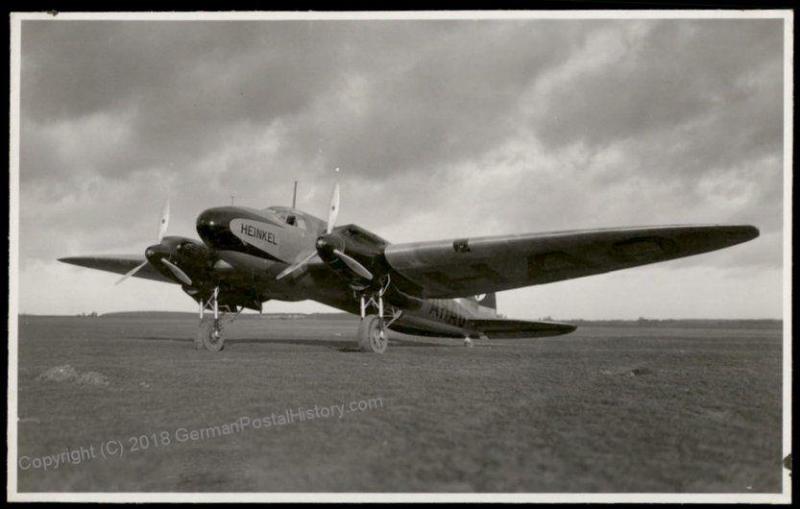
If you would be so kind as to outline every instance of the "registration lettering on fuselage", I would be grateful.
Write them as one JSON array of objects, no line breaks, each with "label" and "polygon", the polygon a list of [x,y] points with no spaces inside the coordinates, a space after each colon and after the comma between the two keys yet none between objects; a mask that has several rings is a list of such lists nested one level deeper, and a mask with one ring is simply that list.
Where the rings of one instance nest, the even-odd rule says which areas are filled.
[{"label": "registration lettering on fuselage", "polygon": [[450,307],[446,301],[437,301],[430,302],[426,312],[435,319],[451,325],[462,327],[466,324],[466,318],[462,316]]},{"label": "registration lettering on fuselage", "polygon": [[262,230],[252,225],[242,224],[240,226],[240,233],[250,236],[277,246],[276,236],[274,232]]},{"label": "registration lettering on fuselage", "polygon": [[244,219],[235,219],[230,222],[229,229],[237,237],[246,243],[274,256],[279,257],[279,251],[280,239],[282,227],[269,223]]}]

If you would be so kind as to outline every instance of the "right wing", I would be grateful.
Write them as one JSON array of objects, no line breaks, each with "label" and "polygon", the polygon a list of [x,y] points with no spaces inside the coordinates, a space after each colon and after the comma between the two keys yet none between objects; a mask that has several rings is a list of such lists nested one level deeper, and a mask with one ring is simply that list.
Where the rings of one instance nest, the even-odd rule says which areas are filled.
[{"label": "right wing", "polygon": [[[125,274],[147,260],[141,255],[99,255],[97,256],[83,256],[59,258],[58,260],[62,262],[89,268],[111,272],[119,274]],[[155,269],[152,265],[148,263],[132,276],[134,277],[147,279],[164,282],[174,283],[175,282],[163,275]]]},{"label": "right wing", "polygon": [[666,226],[574,231],[457,239],[452,240],[389,245],[385,251],[385,257],[392,268],[421,289],[421,295],[427,298],[453,298],[512,289],[593,275],[708,252],[748,241],[758,236],[758,230],[752,226],[713,226]]}]

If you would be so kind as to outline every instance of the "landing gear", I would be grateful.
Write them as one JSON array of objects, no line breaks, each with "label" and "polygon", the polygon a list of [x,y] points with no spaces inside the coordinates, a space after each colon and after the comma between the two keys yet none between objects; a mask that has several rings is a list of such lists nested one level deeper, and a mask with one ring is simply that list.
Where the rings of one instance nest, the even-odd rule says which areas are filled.
[{"label": "landing gear", "polygon": [[388,346],[388,334],[382,318],[375,315],[368,315],[360,322],[358,334],[360,350],[365,352],[380,353],[384,353]]},{"label": "landing gear", "polygon": [[218,320],[204,319],[200,324],[197,335],[196,344],[200,342],[201,346],[210,351],[218,352],[224,348],[224,337],[222,333],[222,329]]},{"label": "landing gear", "polygon": [[204,343],[203,338],[205,333],[204,331],[207,326],[207,324],[210,320],[206,318],[201,318],[194,340],[193,345],[196,350],[202,350],[204,347]]},{"label": "landing gear", "polygon": [[[368,296],[367,291],[360,294],[360,312],[361,320],[358,331],[359,348],[362,352],[384,353],[388,347],[388,327],[396,320],[400,318],[402,311],[392,308],[390,315],[386,313],[383,300],[383,296],[390,283],[388,276],[386,283],[376,292]],[[377,308],[377,314],[367,314],[367,310],[371,307]]]},{"label": "landing gear", "polygon": [[[200,322],[194,342],[195,348],[199,350],[204,348],[209,351],[218,352],[224,349],[224,339],[221,315],[225,313],[220,311],[219,300],[219,287],[215,287],[211,297],[206,303],[200,298],[199,305],[199,310]],[[204,313],[206,309],[211,309],[213,313],[213,317],[204,317]],[[241,311],[240,309],[228,322],[234,320]]]}]

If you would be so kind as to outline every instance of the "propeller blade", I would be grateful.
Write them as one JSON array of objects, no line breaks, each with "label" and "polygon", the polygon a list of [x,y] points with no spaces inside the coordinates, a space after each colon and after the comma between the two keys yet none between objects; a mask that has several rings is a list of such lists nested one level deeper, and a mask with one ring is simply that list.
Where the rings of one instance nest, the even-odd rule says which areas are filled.
[{"label": "propeller blade", "polygon": [[166,233],[169,221],[170,211],[170,206],[169,199],[167,199],[162,210],[161,218],[159,226],[158,235],[158,240],[160,243]]},{"label": "propeller blade", "polygon": [[120,284],[127,279],[132,276],[146,265],[149,263],[146,259],[144,262],[137,266],[135,268],[128,272],[121,278],[114,283],[115,285],[119,285]]},{"label": "propeller blade", "polygon": [[337,249],[333,249],[333,253],[337,256],[354,272],[361,277],[368,280],[374,279],[372,273],[359,262],[353,258],[348,255]]},{"label": "propeller blade", "polygon": [[334,187],[331,199],[328,221],[327,226],[326,233],[329,234],[333,231],[338,214],[339,210],[340,198],[340,189],[338,181]]},{"label": "propeller blade", "polygon": [[[170,205],[168,197],[163,207],[158,232],[158,242],[161,242],[166,233],[169,221],[170,211]],[[113,284],[117,285],[120,284],[132,276],[149,263],[147,259],[144,262],[127,273]],[[190,285],[191,281],[185,273],[175,266],[173,267],[178,270],[187,281],[188,279]],[[177,277],[183,281],[182,277],[176,274]],[[170,268],[174,274],[176,272]]]},{"label": "propeller blade", "polygon": [[187,274],[183,271],[176,265],[165,258],[162,258],[161,261],[175,276],[179,280],[183,283],[188,286],[192,286],[192,281]]},{"label": "propeller blade", "polygon": [[276,276],[276,280],[280,280],[290,274],[294,272],[306,264],[317,254],[316,249],[306,255],[303,259],[298,262],[294,264],[289,266]]}]

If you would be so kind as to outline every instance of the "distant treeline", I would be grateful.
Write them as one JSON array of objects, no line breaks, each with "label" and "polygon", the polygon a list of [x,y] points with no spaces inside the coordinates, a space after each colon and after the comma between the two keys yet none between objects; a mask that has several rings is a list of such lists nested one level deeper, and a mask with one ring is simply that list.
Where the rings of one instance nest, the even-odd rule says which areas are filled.
[{"label": "distant treeline", "polygon": [[[575,324],[580,327],[593,326],[626,327],[673,327],[683,325],[714,328],[734,323],[749,327],[768,328],[782,328],[782,320],[776,319],[655,319],[641,318],[634,320],[599,320],[565,319],[546,317],[545,321],[557,321]],[[78,317],[103,319],[114,318],[153,319],[197,319],[199,314],[192,312],[155,311],[129,311],[127,312],[115,312],[98,315],[89,314],[77,315]],[[285,320],[298,319],[325,320],[352,320],[356,318],[353,314],[343,313],[262,313],[242,313],[238,319],[253,320],[260,320],[281,319]],[[20,317],[43,316],[54,316],[52,315],[32,315],[20,314]]]},{"label": "distant treeline", "polygon": [[[354,316],[347,313],[266,313],[261,314],[257,313],[241,313],[237,319],[341,319],[352,319]],[[118,312],[106,313],[99,316],[101,318],[146,318],[163,319],[168,318],[183,319],[195,319],[199,318],[198,313],[192,312],[150,311],[131,311],[127,312]],[[205,316],[210,316],[211,312],[207,311]]]},{"label": "distant treeline", "polygon": [[574,319],[558,320],[580,326],[638,327],[662,327],[666,328],[680,326],[690,326],[696,328],[716,328],[722,326],[728,326],[735,324],[745,327],[770,328],[782,328],[782,320],[776,319],[650,319],[640,318],[635,320],[590,320]]}]

